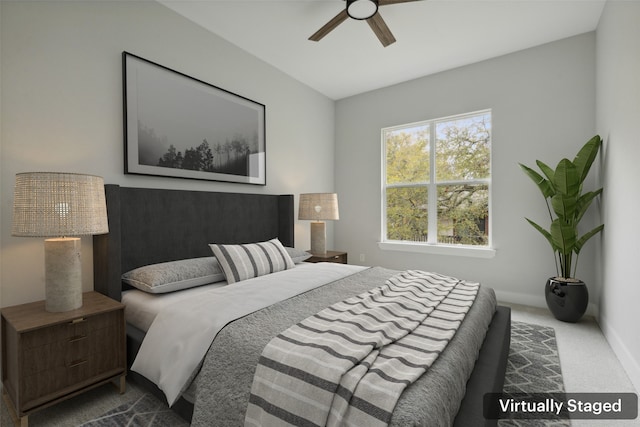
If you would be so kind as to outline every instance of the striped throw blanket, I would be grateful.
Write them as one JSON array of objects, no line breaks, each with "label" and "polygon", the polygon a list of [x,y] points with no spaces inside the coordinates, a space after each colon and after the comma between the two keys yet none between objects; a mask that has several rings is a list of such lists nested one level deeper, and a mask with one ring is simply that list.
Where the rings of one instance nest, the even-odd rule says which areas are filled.
[{"label": "striped throw blanket", "polygon": [[466,282],[437,274],[419,271],[405,271],[389,279],[383,286],[333,305],[289,328],[276,337],[264,348],[255,373],[245,419],[245,426],[387,426],[401,392],[429,368],[453,336],[477,295],[479,284]]}]

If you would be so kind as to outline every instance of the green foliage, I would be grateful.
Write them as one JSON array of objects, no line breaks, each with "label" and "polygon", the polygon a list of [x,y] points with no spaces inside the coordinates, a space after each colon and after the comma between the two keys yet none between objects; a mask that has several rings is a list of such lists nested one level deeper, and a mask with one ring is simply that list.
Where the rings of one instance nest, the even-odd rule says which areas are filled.
[{"label": "green foliage", "polygon": [[485,220],[488,216],[488,210],[489,190],[487,185],[457,184],[459,185],[446,185],[438,186],[438,241],[442,243],[452,243],[472,245],[488,245],[488,239]]},{"label": "green foliage", "polygon": [[407,183],[423,183],[429,180],[430,159],[429,158],[429,131],[428,126],[414,129],[412,132],[394,132],[387,136],[386,145],[386,159],[387,173],[386,178],[388,184]]},{"label": "green foliage", "polygon": [[392,240],[402,240],[427,241],[428,225],[427,196],[427,187],[397,187],[388,189],[387,194],[387,237]]},{"label": "green foliage", "polygon": [[592,237],[603,229],[605,225],[600,225],[581,236],[578,235],[578,225],[594,199],[602,193],[602,188],[594,191],[583,193],[583,184],[602,144],[600,136],[596,135],[587,142],[580,150],[573,161],[562,158],[554,170],[540,161],[535,161],[543,175],[527,166],[519,164],[523,171],[537,186],[545,199],[551,222],[548,230],[528,218],[525,219],[537,230],[542,234],[549,243],[556,258],[556,268],[558,276],[566,278],[575,277],[578,257],[585,243]]},{"label": "green foliage", "polygon": [[490,177],[490,135],[488,119],[489,115],[479,116],[438,123],[436,127],[436,182],[478,179]]}]

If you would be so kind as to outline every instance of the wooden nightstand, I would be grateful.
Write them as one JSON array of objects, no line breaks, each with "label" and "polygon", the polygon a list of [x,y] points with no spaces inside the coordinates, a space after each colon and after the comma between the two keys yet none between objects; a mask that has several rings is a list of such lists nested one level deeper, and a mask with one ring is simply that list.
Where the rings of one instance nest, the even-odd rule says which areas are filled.
[{"label": "wooden nightstand", "polygon": [[347,252],[335,251],[328,251],[324,254],[316,253],[310,251],[306,251],[312,254],[312,257],[304,261],[309,262],[315,263],[320,262],[329,262],[336,263],[347,264]]},{"label": "wooden nightstand", "polygon": [[2,335],[2,365],[3,397],[16,421],[22,426],[28,426],[28,414],[74,396],[112,380],[120,380],[117,384],[122,394],[125,390],[126,363],[124,305],[96,292],[83,293],[83,306],[78,309],[61,313],[45,312],[44,301],[3,308],[1,321]]}]

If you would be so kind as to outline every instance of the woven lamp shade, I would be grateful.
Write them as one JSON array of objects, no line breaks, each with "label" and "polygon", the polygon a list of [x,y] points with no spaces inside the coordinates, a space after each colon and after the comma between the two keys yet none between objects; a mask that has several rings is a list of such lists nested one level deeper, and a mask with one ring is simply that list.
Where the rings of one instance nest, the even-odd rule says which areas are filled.
[{"label": "woven lamp shade", "polygon": [[336,193],[307,193],[300,195],[299,208],[299,214],[298,219],[303,220],[339,220],[338,198]]},{"label": "woven lamp shade", "polygon": [[103,178],[90,175],[67,173],[37,172],[17,173],[15,186],[12,235],[27,237],[59,237],[101,234],[108,233],[108,227]]}]

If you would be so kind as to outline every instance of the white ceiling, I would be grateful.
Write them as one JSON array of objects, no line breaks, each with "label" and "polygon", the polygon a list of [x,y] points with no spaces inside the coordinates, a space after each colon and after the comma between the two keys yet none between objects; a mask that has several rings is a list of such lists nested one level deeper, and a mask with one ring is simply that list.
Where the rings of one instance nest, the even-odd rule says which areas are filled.
[{"label": "white ceiling", "polygon": [[259,0],[158,0],[164,5],[329,97],[338,99],[542,44],[594,30],[606,0],[424,0],[380,7],[379,12],[398,41],[384,49],[366,22],[348,19],[319,42],[308,41],[308,37],[341,11],[346,3],[342,0],[287,0],[281,1]]}]

